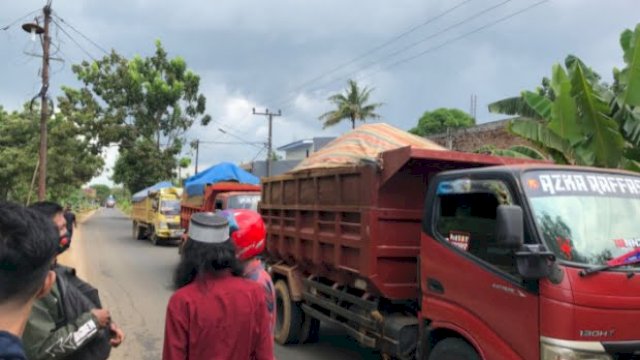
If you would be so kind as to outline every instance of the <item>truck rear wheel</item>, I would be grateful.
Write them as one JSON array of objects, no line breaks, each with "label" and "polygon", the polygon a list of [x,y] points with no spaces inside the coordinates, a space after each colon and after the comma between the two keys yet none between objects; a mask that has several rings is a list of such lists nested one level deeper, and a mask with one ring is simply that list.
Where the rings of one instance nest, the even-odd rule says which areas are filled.
[{"label": "truck rear wheel", "polygon": [[479,356],[473,348],[468,343],[463,340],[455,338],[448,338],[450,339],[445,339],[437,343],[434,348],[430,353],[428,359],[431,360],[480,360]]},{"label": "truck rear wheel", "polygon": [[139,240],[143,239],[143,230],[136,221],[133,221],[133,237],[135,240]]},{"label": "truck rear wheel", "polygon": [[274,337],[277,343],[282,345],[294,343],[298,343],[300,340],[302,326],[302,322],[304,314],[299,305],[291,300],[290,292],[287,283],[281,279],[275,282],[276,304],[276,310],[277,314],[276,319],[276,325]]},{"label": "truck rear wheel", "polygon": [[307,314],[303,314],[304,318],[302,325],[301,333],[300,338],[300,343],[315,343],[319,340],[320,322],[318,319],[312,317]]}]

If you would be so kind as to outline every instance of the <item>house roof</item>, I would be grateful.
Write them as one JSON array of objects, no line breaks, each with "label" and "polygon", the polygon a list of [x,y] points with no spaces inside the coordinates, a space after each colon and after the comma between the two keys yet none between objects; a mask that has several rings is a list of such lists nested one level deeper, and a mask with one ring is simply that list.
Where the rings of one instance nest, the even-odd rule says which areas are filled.
[{"label": "house roof", "polygon": [[299,140],[282,146],[278,148],[277,149],[277,150],[282,151],[288,151],[303,148],[307,148],[314,144],[314,143],[313,139],[302,139],[304,140]]}]

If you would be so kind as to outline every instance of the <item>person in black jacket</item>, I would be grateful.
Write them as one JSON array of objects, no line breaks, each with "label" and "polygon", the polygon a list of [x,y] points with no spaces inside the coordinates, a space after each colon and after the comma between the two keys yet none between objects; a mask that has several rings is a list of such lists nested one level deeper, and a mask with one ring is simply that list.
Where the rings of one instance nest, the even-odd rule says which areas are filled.
[{"label": "person in black jacket", "polygon": [[58,234],[49,220],[40,214],[16,204],[6,203],[0,203],[0,360],[25,360],[26,358],[22,344],[19,338],[23,332],[35,300],[47,294],[55,281],[56,274],[50,270],[57,252],[57,248],[55,244]]},{"label": "person in black jacket", "polygon": [[[97,290],[93,287],[76,276],[74,269],[56,264],[54,268],[57,278],[50,294],[36,302],[24,333],[24,341],[26,352],[30,360],[43,360],[64,358],[74,360],[103,360],[108,358],[112,347],[119,346],[124,338],[124,332],[112,321],[108,310],[102,308]],[[48,202],[40,202],[31,206],[47,216],[59,227],[59,252],[63,252],[68,248],[67,231],[62,207],[56,203]]]}]

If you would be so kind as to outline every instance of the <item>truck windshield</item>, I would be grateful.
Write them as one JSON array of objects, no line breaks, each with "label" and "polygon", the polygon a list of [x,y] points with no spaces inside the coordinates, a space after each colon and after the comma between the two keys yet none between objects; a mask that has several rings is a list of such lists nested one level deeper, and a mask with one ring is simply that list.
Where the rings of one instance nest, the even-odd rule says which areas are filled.
[{"label": "truck windshield", "polygon": [[254,195],[238,195],[230,196],[228,200],[228,204],[227,208],[234,209],[249,209],[257,211],[260,198],[259,194]]},{"label": "truck windshield", "polygon": [[523,174],[523,184],[529,200],[537,226],[547,245],[561,260],[590,265],[605,265],[609,261],[632,251],[640,245],[640,177],[610,173],[575,171],[534,171]]},{"label": "truck windshield", "polygon": [[161,203],[160,208],[160,212],[164,215],[174,216],[180,214],[180,201],[178,200],[162,200]]}]

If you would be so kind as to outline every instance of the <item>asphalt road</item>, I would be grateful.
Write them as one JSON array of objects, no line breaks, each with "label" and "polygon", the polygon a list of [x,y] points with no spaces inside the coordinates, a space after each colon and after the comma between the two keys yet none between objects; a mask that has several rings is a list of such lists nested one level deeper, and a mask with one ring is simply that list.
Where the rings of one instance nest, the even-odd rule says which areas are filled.
[{"label": "asphalt road", "polygon": [[[178,260],[177,248],[173,246],[152,246],[148,241],[132,239],[131,221],[117,209],[101,208],[80,225],[79,239],[73,239],[71,256],[78,267],[80,275],[85,277],[99,289],[104,306],[111,311],[112,317],[125,331],[127,338],[121,347],[113,350],[111,359],[130,359],[153,360],[160,359],[164,333],[164,322],[166,305],[171,294],[170,283],[173,270]],[[276,346],[276,358],[285,360],[304,359],[380,359],[377,354],[361,347],[337,328],[322,326],[319,343],[313,344],[283,347]]]}]

